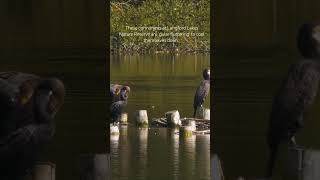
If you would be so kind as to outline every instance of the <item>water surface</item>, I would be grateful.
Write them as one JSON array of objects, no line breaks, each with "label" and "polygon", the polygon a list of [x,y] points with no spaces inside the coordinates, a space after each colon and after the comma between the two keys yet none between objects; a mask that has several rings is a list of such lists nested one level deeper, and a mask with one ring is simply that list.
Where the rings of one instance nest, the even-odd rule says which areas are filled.
[{"label": "water surface", "polygon": [[[199,179],[206,180],[210,179],[210,135],[199,135],[184,139],[173,133],[170,129],[164,128],[160,128],[140,129],[135,127],[133,120],[133,115],[136,110],[143,109],[147,109],[149,118],[158,117],[164,117],[165,112],[172,110],[179,110],[181,117],[191,117],[193,113],[193,99],[195,91],[202,77],[202,72],[205,68],[210,66],[209,61],[209,55],[155,55],[133,56],[113,56],[110,63],[111,73],[110,78],[112,83],[124,84],[130,86],[131,90],[126,111],[129,115],[129,127],[121,127],[120,136],[111,136],[112,180],[138,179],[143,180],[155,180],[159,179],[176,180],[176,179],[187,180]],[[204,106],[208,108],[210,104],[208,97]]]}]

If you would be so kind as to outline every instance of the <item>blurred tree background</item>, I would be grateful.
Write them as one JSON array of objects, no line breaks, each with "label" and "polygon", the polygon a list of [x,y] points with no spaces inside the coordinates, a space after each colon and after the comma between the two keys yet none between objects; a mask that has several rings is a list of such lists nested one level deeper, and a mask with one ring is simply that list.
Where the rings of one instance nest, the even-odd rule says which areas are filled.
[{"label": "blurred tree background", "polygon": [[[210,46],[210,0],[145,0],[147,1],[139,0],[112,0],[110,5],[111,11],[111,20],[110,43],[111,51],[116,52],[164,52],[170,51],[189,52],[209,52]],[[165,26],[171,27],[180,26],[198,27],[198,33],[204,33],[204,36],[191,37],[181,36],[175,37],[178,41],[174,43],[154,42],[144,42],[145,37],[139,37],[135,36],[127,37],[121,37],[118,32],[133,32],[126,30],[126,26],[136,27],[141,26],[145,27],[150,26],[162,27]],[[178,32],[188,32],[182,30]]]}]

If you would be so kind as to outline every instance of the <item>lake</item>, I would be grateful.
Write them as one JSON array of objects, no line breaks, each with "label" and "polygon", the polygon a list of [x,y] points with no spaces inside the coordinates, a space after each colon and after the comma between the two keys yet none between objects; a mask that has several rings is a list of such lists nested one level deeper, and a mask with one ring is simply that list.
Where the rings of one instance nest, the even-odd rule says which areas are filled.
[{"label": "lake", "polygon": [[[154,55],[127,55],[111,56],[110,67],[111,71],[110,76],[111,83],[121,84],[130,86],[131,90],[126,109],[128,116],[129,126],[120,126],[120,135],[111,137],[110,141],[111,145],[112,180],[123,180],[127,179],[134,180],[152,179],[153,180],[161,179],[174,180],[178,179],[189,180],[195,179],[210,180],[210,135],[194,135],[188,138],[180,137],[170,129],[166,128],[136,128],[133,119],[133,115],[135,111],[144,109],[148,111],[149,120],[155,118],[164,117],[165,112],[172,110],[178,110],[181,117],[192,117],[193,111],[193,99],[195,91],[202,78],[202,72],[205,68],[210,66],[209,55],[185,55],[158,54]],[[204,106],[208,108],[210,104],[208,96]]]}]

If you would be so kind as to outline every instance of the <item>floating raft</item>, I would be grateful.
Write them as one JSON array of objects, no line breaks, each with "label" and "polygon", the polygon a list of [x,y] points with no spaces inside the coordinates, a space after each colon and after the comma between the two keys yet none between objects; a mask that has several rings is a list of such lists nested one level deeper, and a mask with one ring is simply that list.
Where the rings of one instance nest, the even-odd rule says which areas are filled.
[{"label": "floating raft", "polygon": [[[210,120],[203,119],[191,118],[184,118],[179,120],[181,120],[181,122],[182,126],[186,126],[189,120],[194,120],[196,125],[196,130],[192,132],[196,134],[209,134],[210,132]],[[163,118],[153,118],[151,122],[152,126],[157,127],[168,127],[168,124],[167,119],[162,117]]]}]

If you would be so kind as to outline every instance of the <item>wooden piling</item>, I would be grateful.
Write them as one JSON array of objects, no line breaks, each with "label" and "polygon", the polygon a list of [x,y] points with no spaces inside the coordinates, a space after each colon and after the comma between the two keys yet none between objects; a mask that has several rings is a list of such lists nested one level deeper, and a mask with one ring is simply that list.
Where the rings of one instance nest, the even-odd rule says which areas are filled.
[{"label": "wooden piling", "polygon": [[204,109],[204,115],[203,119],[210,120],[210,109],[206,109],[208,108]]},{"label": "wooden piling", "polygon": [[135,118],[136,124],[140,127],[148,127],[148,119],[147,110],[139,110],[135,112]]},{"label": "wooden piling", "polygon": [[108,154],[82,154],[80,157],[80,180],[110,180],[111,178],[111,174],[110,155]]},{"label": "wooden piling", "polygon": [[210,120],[210,109],[201,107],[198,107],[196,111],[196,118]]},{"label": "wooden piling", "polygon": [[193,132],[196,131],[196,123],[194,119],[188,119],[187,122],[187,126],[190,126],[191,127],[191,131]]},{"label": "wooden piling", "polygon": [[320,178],[320,151],[318,150],[314,150],[302,148],[298,148],[289,148],[287,154],[287,156],[284,169],[284,175],[285,179],[296,180],[319,180]]},{"label": "wooden piling", "polygon": [[193,130],[192,132],[193,127],[191,126],[181,126],[179,129],[179,133],[180,137],[184,138],[185,137],[191,137],[193,134]]},{"label": "wooden piling", "polygon": [[122,113],[120,119],[120,124],[127,124],[128,122],[128,114],[126,113]]},{"label": "wooden piling", "polygon": [[32,172],[25,177],[23,178],[26,180],[55,180],[55,176],[56,168],[55,164],[54,164],[50,162],[39,162],[38,161],[32,170]]},{"label": "wooden piling", "polygon": [[168,112],[167,113],[166,111],[165,116],[167,120],[168,127],[176,127],[181,125],[180,115],[178,110],[173,110]]},{"label": "wooden piling", "polygon": [[110,135],[119,135],[119,127],[116,125],[110,124]]}]

